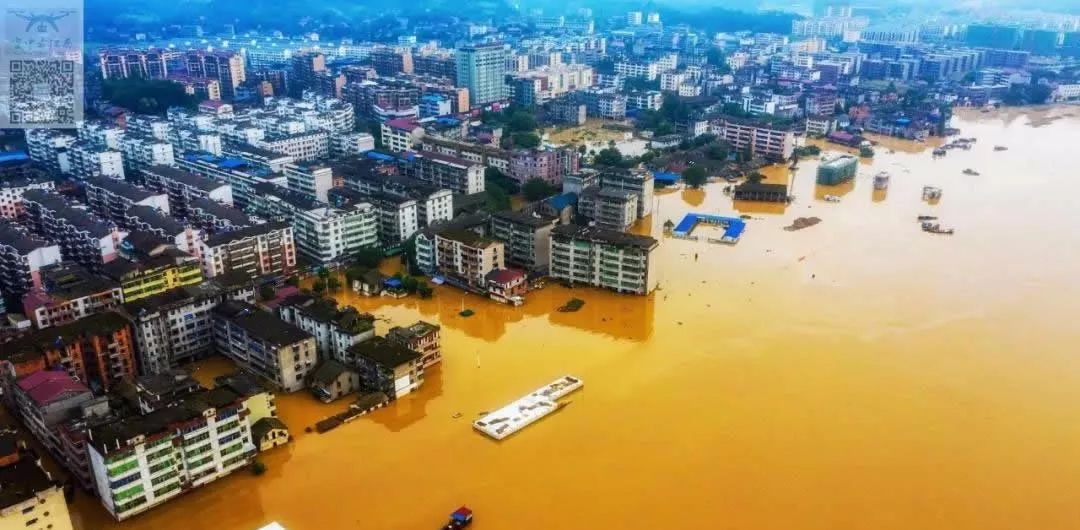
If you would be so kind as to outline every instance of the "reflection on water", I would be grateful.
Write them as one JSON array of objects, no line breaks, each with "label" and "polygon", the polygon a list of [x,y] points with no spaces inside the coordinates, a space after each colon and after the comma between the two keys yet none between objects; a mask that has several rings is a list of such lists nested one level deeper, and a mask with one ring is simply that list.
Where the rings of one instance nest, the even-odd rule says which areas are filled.
[{"label": "reflection on water", "polygon": [[744,214],[764,214],[779,215],[785,213],[788,205],[784,203],[756,201],[732,200],[732,206],[735,211]]},{"label": "reflection on water", "polygon": [[[439,287],[433,300],[367,299],[344,291],[336,296],[380,317],[377,331],[423,319],[442,325],[444,361],[418,393],[326,434],[303,433],[303,427],[340,409],[301,394],[278,397],[279,412],[299,439],[262,457],[268,475],[235,474],[121,525],[110,523],[97,502],[81,495],[74,508],[77,528],[251,530],[275,519],[291,530],[354,528],[409,530],[437,527],[461,503],[477,510],[476,530],[713,528],[922,530],[1076,528],[1075,492],[1080,491],[1080,367],[1074,348],[1080,336],[1073,319],[1080,310],[1080,232],[1072,229],[1080,183],[1067,156],[1080,132],[1080,120],[1059,109],[1034,114],[959,112],[956,125],[979,140],[974,148],[933,160],[927,145],[884,139],[872,166],[893,174],[887,201],[875,202],[874,193],[849,193],[839,205],[816,203],[815,159],[801,162],[792,185],[796,201],[777,215],[754,216],[738,246],[664,238],[657,253],[661,290],[645,298],[549,285],[515,309]],[[570,406],[499,445],[471,431],[470,420],[563,374],[579,375],[586,384]],[[658,194],[656,224],[693,210],[732,214],[742,211],[716,183],[693,205],[679,192]],[[917,214],[938,215],[957,235],[935,236],[919,231]],[[822,224],[794,233],[781,229],[803,215],[822,217]],[[945,198],[934,206],[920,201],[923,185],[940,186]],[[578,314],[553,311],[573,296],[587,301]],[[963,168],[989,164],[994,168],[976,179],[961,174]],[[860,173],[858,186],[869,190],[873,171]],[[463,301],[477,316],[458,317]],[[781,167],[766,169],[771,178],[789,173]]]},{"label": "reflection on water", "polygon": [[851,179],[832,186],[819,184],[815,184],[814,193],[814,198],[819,201],[824,201],[827,195],[842,197],[846,195],[855,189],[857,177],[856,179]]},{"label": "reflection on water", "polygon": [[682,190],[681,195],[682,201],[691,206],[699,206],[704,203],[706,193],[704,188],[693,188],[687,187]]},{"label": "reflection on water", "polygon": [[888,189],[881,189],[871,188],[872,190],[871,200],[876,203],[884,201],[887,197],[888,193]]}]

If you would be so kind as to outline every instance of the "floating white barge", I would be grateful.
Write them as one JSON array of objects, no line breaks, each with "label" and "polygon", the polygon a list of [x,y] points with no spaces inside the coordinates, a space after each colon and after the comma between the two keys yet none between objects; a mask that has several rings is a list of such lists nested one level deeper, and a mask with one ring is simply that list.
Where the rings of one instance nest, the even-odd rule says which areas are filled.
[{"label": "floating white barge", "polygon": [[566,403],[559,403],[555,401],[583,387],[583,383],[579,378],[566,375],[539,389],[473,422],[475,429],[497,440],[502,440],[544,417],[560,409]]}]

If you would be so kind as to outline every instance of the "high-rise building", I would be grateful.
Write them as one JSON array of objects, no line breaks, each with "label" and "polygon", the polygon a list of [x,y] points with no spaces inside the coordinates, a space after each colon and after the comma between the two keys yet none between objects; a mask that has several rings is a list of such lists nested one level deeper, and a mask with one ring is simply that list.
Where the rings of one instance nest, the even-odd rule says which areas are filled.
[{"label": "high-rise building", "polygon": [[224,99],[231,100],[236,96],[236,90],[246,79],[245,66],[243,57],[240,53],[231,51],[215,51],[193,50],[186,53],[186,63],[188,76],[199,78],[205,78],[217,80],[220,84],[221,95]]},{"label": "high-rise building", "polygon": [[551,245],[551,278],[605,288],[620,292],[636,294],[647,294],[656,288],[658,280],[651,254],[658,246],[658,242],[653,238],[593,227],[582,227],[571,225],[561,225],[552,230]]},{"label": "high-rise building", "polygon": [[506,99],[509,93],[505,80],[507,71],[506,64],[508,52],[501,43],[464,46],[457,50],[456,56],[457,66],[457,83],[469,89],[470,104],[475,107]]},{"label": "high-rise building", "polygon": [[626,24],[630,26],[640,26],[643,22],[643,13],[640,11],[631,11],[626,13]]},{"label": "high-rise building", "polygon": [[1014,49],[1019,45],[1024,31],[1018,27],[987,24],[972,24],[967,27],[965,38],[966,43],[972,46],[1002,49]]},{"label": "high-rise building", "polygon": [[179,56],[181,52],[170,50],[140,50],[118,49],[106,49],[99,52],[99,66],[103,79],[129,78],[129,77],[145,79],[165,79],[171,72],[171,65]]},{"label": "high-rise building", "polygon": [[289,92],[292,97],[300,97],[304,90],[314,90],[317,86],[317,76],[326,71],[326,60],[325,55],[319,52],[304,52],[296,54],[292,57],[291,62],[292,69],[289,81]]}]

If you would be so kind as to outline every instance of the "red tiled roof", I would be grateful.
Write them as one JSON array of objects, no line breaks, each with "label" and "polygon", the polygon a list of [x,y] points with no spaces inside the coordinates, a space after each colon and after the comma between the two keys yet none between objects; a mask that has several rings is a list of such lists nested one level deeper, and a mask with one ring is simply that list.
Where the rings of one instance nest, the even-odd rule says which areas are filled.
[{"label": "red tiled roof", "polygon": [[87,387],[81,383],[72,379],[66,372],[58,371],[46,371],[42,370],[27,376],[17,381],[18,387],[39,405],[45,405],[71,394],[89,392]]},{"label": "red tiled roof", "polygon": [[487,281],[500,284],[506,284],[520,279],[524,277],[524,272],[514,269],[495,269],[488,273],[486,276]]}]

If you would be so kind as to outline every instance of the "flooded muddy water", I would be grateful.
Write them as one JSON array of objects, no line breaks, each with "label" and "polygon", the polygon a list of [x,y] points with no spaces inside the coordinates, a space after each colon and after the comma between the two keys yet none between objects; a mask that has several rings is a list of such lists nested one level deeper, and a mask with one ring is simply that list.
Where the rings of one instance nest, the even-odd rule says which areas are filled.
[{"label": "flooded muddy water", "polygon": [[[874,160],[863,160],[855,182],[832,188],[815,185],[816,160],[804,160],[792,176],[786,167],[769,168],[766,182],[792,182],[796,201],[787,206],[753,203],[733,205],[720,182],[702,189],[659,192],[656,212],[636,229],[659,237],[660,290],[645,298],[549,285],[514,309],[440,286],[432,300],[362,298],[343,291],[338,299],[379,316],[378,331],[422,319],[442,325],[443,359],[418,393],[325,435],[303,430],[346,404],[322,405],[305,393],[278,397],[279,412],[297,439],[260,457],[269,466],[266,475],[236,474],[122,524],[111,523],[96,502],[81,494],[73,511],[78,528],[251,530],[275,520],[291,530],[437,528],[462,503],[475,509],[477,529],[682,529],[919,530],[1077,528],[1080,522],[1080,327],[1074,323],[1080,308],[1080,172],[1072,156],[1080,144],[1080,108],[964,114],[954,120],[964,136],[979,138],[974,147],[933,160],[930,145],[883,139]],[[470,421],[566,373],[586,382],[568,407],[504,441],[497,443],[471,430]],[[658,227],[691,211],[751,215],[743,240],[732,246],[663,238]],[[921,232],[917,215],[934,215],[957,233],[950,237]],[[781,229],[798,217],[820,217],[821,223],[795,232]],[[892,174],[889,190],[875,193],[871,179],[880,170]],[[924,184],[944,189],[936,206],[920,200]],[[587,302],[577,314],[554,311],[573,296]],[[200,378],[229,369],[217,359],[200,367]],[[468,319],[457,315],[463,306],[477,313]]]}]

